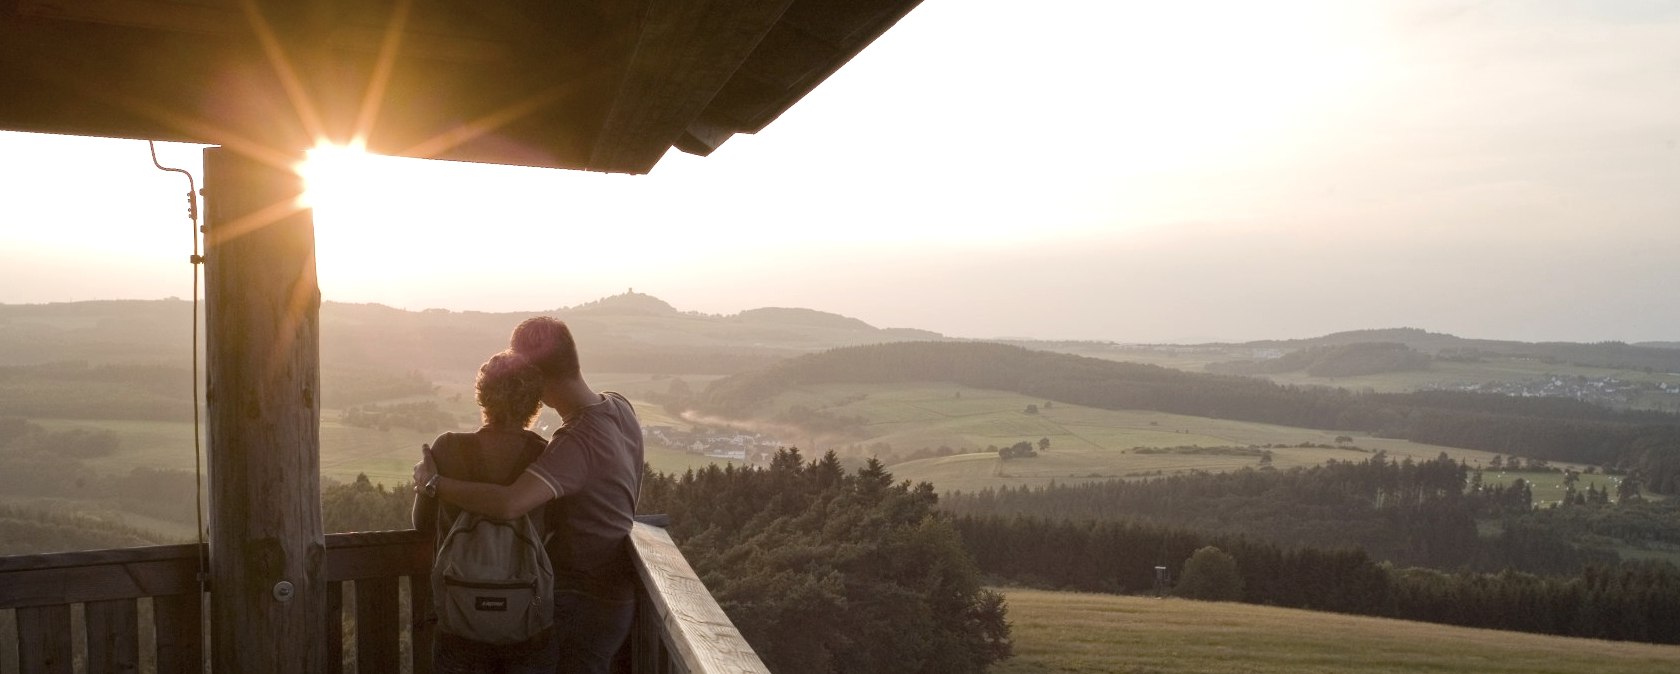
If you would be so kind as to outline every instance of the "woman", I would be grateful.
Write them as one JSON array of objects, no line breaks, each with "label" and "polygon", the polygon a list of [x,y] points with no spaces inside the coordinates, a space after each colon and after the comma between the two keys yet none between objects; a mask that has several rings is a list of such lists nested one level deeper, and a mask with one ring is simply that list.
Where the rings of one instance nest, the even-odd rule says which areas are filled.
[{"label": "woman", "polygon": [[[527,429],[540,412],[543,381],[540,371],[519,354],[508,351],[496,354],[481,366],[475,387],[484,425],[473,433],[443,433],[430,447],[440,475],[453,478],[506,485],[512,483],[543,450],[547,440]],[[496,645],[474,641],[439,630],[434,640],[433,655],[435,671],[441,674],[460,672],[552,673],[556,666],[557,652],[553,628],[527,641],[510,645]],[[417,530],[432,532],[434,552],[460,512],[458,508],[417,493],[411,515]],[[540,528],[545,513],[533,513]]]}]

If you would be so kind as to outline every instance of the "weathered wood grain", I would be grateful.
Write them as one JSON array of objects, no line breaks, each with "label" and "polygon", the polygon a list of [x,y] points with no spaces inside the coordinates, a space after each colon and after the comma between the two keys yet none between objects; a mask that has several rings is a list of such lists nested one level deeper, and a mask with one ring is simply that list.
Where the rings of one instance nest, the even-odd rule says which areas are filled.
[{"label": "weathered wood grain", "polygon": [[[326,585],[319,572],[325,547],[321,521],[319,435],[319,290],[317,285],[312,211],[296,207],[305,186],[291,165],[275,166],[229,148],[210,147],[204,151],[206,206],[205,303],[210,495],[210,567],[216,600],[212,605],[212,661],[217,672],[325,671],[325,629]],[[305,159],[299,147],[294,161]]]},{"label": "weathered wood grain", "polygon": [[[0,609],[56,605],[181,594],[197,592],[197,545],[174,545],[0,557]],[[326,537],[326,551],[321,573],[326,581],[352,580],[365,577],[388,577],[429,573],[431,552],[422,533],[410,530],[333,534]]]},{"label": "weathered wood grain", "polygon": [[413,575],[429,575],[432,557],[429,537],[411,529],[394,531],[364,532],[334,534],[326,536],[326,550],[321,568],[321,575],[324,580],[333,581],[355,580],[362,578],[388,578]]},{"label": "weathered wood grain", "polygon": [[663,629],[664,637],[679,671],[697,674],[769,673],[767,669],[702,583],[664,530],[638,523],[632,529],[631,537],[638,574]]},{"label": "weathered wood grain", "polygon": [[155,660],[158,674],[202,674],[204,661],[203,610],[203,598],[195,589],[192,593],[155,597],[153,601],[153,615],[155,630]]},{"label": "weathered wood grain", "polygon": [[197,557],[194,544],[137,548],[5,557],[0,557],[0,608],[19,608],[31,606],[46,606],[197,592]]},{"label": "weathered wood grain", "polygon": [[631,639],[632,672],[636,674],[655,674],[662,671],[661,667],[667,664],[668,654],[664,646],[660,619],[647,592],[639,589],[637,593],[636,616]]},{"label": "weathered wood grain", "polygon": [[85,603],[87,662],[87,672],[106,672],[116,674],[137,672],[139,667],[139,630],[137,601],[133,598]]},{"label": "weathered wood grain", "polygon": [[343,595],[349,589],[341,582],[327,581],[325,616],[326,664],[328,674],[338,674],[344,670],[343,636],[344,622],[343,618],[344,606]]},{"label": "weathered wood grain", "polygon": [[433,674],[432,654],[432,646],[435,635],[435,621],[429,619],[432,608],[432,595],[429,573],[410,576],[408,585],[410,589],[410,621],[413,674]]},{"label": "weathered wood grain", "polygon": [[398,627],[401,623],[398,613],[398,583],[395,577],[382,578],[366,578],[355,581],[356,594],[356,631],[358,671],[378,671],[399,662],[400,656]]},{"label": "weathered wood grain", "polygon": [[[640,33],[608,116],[603,123],[591,157],[591,166],[635,165],[651,168],[732,77],[788,8],[792,0],[685,0],[648,3],[640,24]],[[638,137],[659,138],[659,145],[636,146],[624,141]],[[681,92],[657,97],[656,92]]]},{"label": "weathered wood grain", "polygon": [[16,612],[21,674],[69,674],[73,671],[70,609],[69,605],[20,608]]},{"label": "weathered wood grain", "polygon": [[[197,590],[195,546],[181,545],[0,558],[0,608],[19,608],[20,636],[51,632],[64,638],[20,638],[21,656],[36,671],[52,671],[72,655],[68,628],[70,603],[87,602],[90,671],[131,671],[138,643],[134,599],[152,597],[158,672],[198,674],[203,668],[202,601]],[[323,672],[342,670],[342,580],[355,580],[358,666],[363,671],[392,671],[400,665],[399,639],[405,620],[411,635],[413,672],[429,674],[433,626],[425,620],[431,601],[428,579],[431,549],[421,532],[411,530],[327,535],[320,582],[328,588],[322,619]],[[637,674],[767,672],[663,530],[638,522],[632,532],[634,558],[641,586],[633,645],[634,670]],[[397,593],[401,576],[409,576],[410,602],[405,616]]]}]

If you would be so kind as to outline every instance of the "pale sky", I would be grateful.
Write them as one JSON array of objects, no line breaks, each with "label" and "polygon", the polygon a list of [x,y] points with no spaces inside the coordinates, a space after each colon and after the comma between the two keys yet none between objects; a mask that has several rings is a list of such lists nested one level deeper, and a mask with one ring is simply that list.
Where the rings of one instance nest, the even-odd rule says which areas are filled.
[{"label": "pale sky", "polygon": [[[930,0],[757,136],[736,136],[708,159],[672,152],[646,177],[376,158],[345,171],[316,198],[320,281],[326,299],[419,308],[541,311],[635,288],[685,309],[728,314],[759,306],[802,306],[854,316],[881,327],[918,327],[955,335],[1155,341],[1305,337],[1339,330],[1407,326],[1476,337],[1534,340],[1680,340],[1680,3],[1663,1],[1383,2],[1180,2]],[[0,133],[0,303],[187,296],[192,292],[181,177],[152,169],[144,142]],[[199,147],[162,143],[163,162],[199,172]]]}]

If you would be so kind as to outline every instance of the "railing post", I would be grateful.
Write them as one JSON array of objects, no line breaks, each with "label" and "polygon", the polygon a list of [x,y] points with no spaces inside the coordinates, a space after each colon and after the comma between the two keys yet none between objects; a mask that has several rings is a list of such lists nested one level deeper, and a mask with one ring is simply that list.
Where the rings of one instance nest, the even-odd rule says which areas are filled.
[{"label": "railing post", "polygon": [[211,614],[211,659],[217,672],[324,671],[326,586],[319,577],[324,545],[320,507],[319,446],[318,287],[316,277],[312,212],[297,205],[304,186],[293,165],[275,165],[223,148],[208,148],[204,154],[206,194],[206,305],[209,424]]}]

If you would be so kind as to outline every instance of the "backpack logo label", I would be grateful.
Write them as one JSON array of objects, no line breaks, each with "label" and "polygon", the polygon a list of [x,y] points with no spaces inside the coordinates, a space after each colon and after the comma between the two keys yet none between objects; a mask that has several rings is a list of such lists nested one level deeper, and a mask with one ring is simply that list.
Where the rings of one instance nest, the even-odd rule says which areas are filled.
[{"label": "backpack logo label", "polygon": [[506,597],[490,596],[479,596],[475,598],[475,610],[480,611],[490,611],[503,612],[507,611],[508,603]]}]

